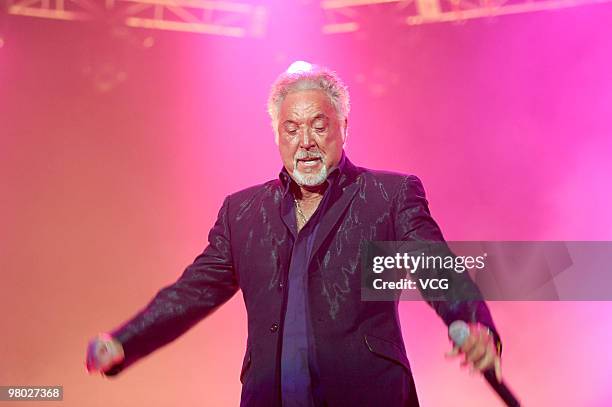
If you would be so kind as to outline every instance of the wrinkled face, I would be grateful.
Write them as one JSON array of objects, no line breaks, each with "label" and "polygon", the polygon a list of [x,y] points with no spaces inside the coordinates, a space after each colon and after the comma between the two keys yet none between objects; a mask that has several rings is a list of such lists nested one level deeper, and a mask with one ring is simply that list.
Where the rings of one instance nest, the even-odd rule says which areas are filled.
[{"label": "wrinkled face", "polygon": [[344,132],[347,124],[339,121],[337,112],[325,92],[321,90],[304,90],[288,94],[281,105],[278,118],[278,142],[280,154],[285,168],[297,184],[304,186],[316,186],[322,184],[326,179],[331,169],[338,165],[341,158],[344,141]]}]

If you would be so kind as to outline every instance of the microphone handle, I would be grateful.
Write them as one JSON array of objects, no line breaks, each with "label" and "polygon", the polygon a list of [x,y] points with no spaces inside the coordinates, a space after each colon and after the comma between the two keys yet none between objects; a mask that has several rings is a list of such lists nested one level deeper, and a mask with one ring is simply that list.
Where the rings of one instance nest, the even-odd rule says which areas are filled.
[{"label": "microphone handle", "polygon": [[495,373],[494,369],[487,369],[483,374],[486,380],[489,384],[496,392],[505,403],[508,407],[520,407],[520,403],[515,397],[510,390],[503,381],[498,383]]}]

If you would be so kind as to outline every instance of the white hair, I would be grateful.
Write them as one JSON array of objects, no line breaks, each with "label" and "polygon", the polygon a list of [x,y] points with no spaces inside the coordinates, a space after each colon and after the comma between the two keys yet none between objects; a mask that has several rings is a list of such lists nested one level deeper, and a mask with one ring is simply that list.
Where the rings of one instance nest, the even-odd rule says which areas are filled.
[{"label": "white hair", "polygon": [[[294,71],[291,68],[281,74],[272,85],[268,100],[268,110],[275,136],[276,143],[278,144],[278,117],[281,105],[287,95],[294,92],[306,90],[323,90],[329,98],[337,113],[339,122],[343,125],[348,116],[350,109],[350,102],[348,88],[342,81],[334,71],[324,67],[308,64],[306,69]],[[346,136],[347,129],[345,127],[344,131]]]}]

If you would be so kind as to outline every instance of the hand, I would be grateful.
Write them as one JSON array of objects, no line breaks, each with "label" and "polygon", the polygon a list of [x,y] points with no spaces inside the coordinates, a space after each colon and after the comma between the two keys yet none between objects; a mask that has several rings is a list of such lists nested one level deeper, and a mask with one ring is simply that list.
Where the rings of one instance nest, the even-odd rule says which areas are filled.
[{"label": "hand", "polygon": [[460,355],[464,355],[464,359],[461,364],[462,367],[472,364],[471,369],[472,374],[478,371],[482,372],[493,367],[498,382],[502,381],[501,368],[501,358],[497,353],[497,349],[494,337],[490,331],[486,326],[479,324],[469,324],[470,334],[461,347],[454,346],[452,350],[444,355],[451,358]]},{"label": "hand", "polygon": [[101,333],[89,342],[87,349],[86,362],[87,371],[91,374],[96,373],[101,373],[102,375],[112,367],[124,360],[124,351],[122,345],[110,335],[105,333]]}]

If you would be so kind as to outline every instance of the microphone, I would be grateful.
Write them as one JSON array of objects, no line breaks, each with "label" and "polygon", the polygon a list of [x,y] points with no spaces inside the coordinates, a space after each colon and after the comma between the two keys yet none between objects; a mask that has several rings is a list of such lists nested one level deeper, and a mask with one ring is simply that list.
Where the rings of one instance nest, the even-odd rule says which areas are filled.
[{"label": "microphone", "polygon": [[[503,381],[498,383],[493,367],[485,370],[483,374],[486,380],[493,389],[497,393],[507,406],[514,407],[520,407],[520,403]],[[449,336],[457,347],[461,347],[470,335],[469,327],[467,323],[461,320],[457,320],[450,324],[449,329]]]}]

